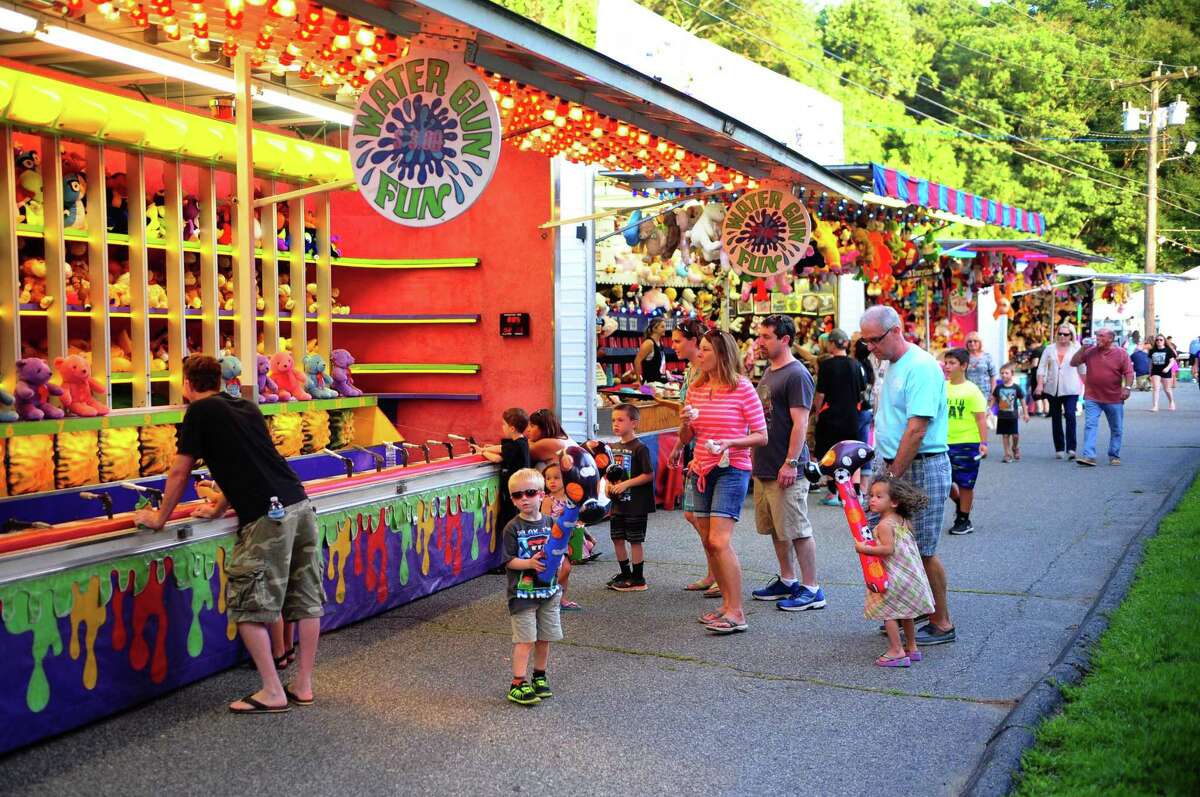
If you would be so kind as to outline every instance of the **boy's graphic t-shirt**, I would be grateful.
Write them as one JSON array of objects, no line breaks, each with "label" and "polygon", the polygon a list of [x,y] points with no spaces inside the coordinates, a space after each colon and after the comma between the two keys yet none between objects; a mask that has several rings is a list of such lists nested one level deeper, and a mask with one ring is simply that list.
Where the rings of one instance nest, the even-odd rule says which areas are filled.
[{"label": "boy's graphic t-shirt", "polygon": [[[545,514],[537,521],[526,520],[519,515],[508,522],[503,531],[503,546],[505,566],[514,558],[529,559],[544,548],[550,540],[555,521]],[[506,569],[508,606],[511,614],[538,606],[541,601],[551,598],[561,590],[556,577],[548,585],[538,582],[536,571]]]},{"label": "boy's graphic t-shirt", "polygon": [[981,439],[976,414],[987,412],[987,403],[977,386],[968,380],[960,384],[947,383],[948,419],[947,441],[949,445],[980,443]]},{"label": "boy's graphic t-shirt", "polygon": [[1020,404],[1024,399],[1024,393],[1021,387],[1015,383],[1010,385],[999,384],[993,389],[993,395],[996,401],[997,411],[997,417],[1017,419]]},{"label": "boy's graphic t-shirt", "polygon": [[[613,464],[625,470],[631,479],[646,473],[653,474],[653,470],[648,447],[636,438],[628,443],[618,442],[609,445],[613,455]],[[645,516],[655,510],[653,481],[630,489],[612,499],[612,512],[624,516]]]}]

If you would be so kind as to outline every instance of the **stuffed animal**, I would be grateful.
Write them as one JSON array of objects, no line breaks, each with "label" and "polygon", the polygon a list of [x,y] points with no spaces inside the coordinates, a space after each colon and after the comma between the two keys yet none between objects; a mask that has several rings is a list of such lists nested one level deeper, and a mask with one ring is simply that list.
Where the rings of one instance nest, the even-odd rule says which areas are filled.
[{"label": "stuffed animal", "polygon": [[61,402],[65,410],[71,414],[86,417],[105,415],[109,412],[109,408],[95,400],[93,393],[106,394],[107,390],[100,382],[91,376],[91,368],[86,359],[78,355],[72,355],[65,357],[57,357],[54,361],[54,366],[59,375],[62,388]]},{"label": "stuffed animal", "polygon": [[317,294],[318,289],[316,283],[309,283],[305,286],[306,294],[306,308],[308,313],[313,314],[317,313],[319,309]]},{"label": "stuffed animal", "polygon": [[841,264],[840,254],[838,250],[837,239],[833,227],[829,222],[819,219],[814,222],[813,237],[814,247],[821,256],[826,270],[840,270]]},{"label": "stuffed animal", "polygon": [[240,375],[242,374],[242,365],[237,357],[230,354],[222,354],[218,361],[220,366],[223,385],[222,390],[231,396],[237,398],[241,397]]},{"label": "stuffed animal", "polygon": [[217,243],[220,245],[230,245],[232,242],[232,232],[231,209],[228,203],[220,203],[217,209]]},{"label": "stuffed animal", "polygon": [[16,153],[16,166],[18,173],[16,196],[19,222],[30,225],[42,225],[44,220],[43,182],[39,169],[39,155],[34,149]]},{"label": "stuffed animal", "polygon": [[110,305],[114,307],[129,307],[131,300],[130,274],[126,271],[119,276],[116,281],[109,286],[110,301]]},{"label": "stuffed animal", "polygon": [[41,258],[30,257],[23,260],[20,267],[22,282],[20,300],[22,304],[35,304],[41,309],[46,309],[52,305],[55,298],[46,294],[46,262]]},{"label": "stuffed animal", "polygon": [[722,226],[725,216],[725,206],[719,202],[710,202],[705,205],[701,216],[690,231],[690,243],[696,248],[701,259],[707,262],[718,262],[721,248],[721,234]]},{"label": "stuffed animal", "polygon": [[328,385],[329,381],[325,373],[326,365],[324,358],[317,354],[308,354],[302,358],[303,365],[306,376],[305,381],[305,390],[315,399],[324,399],[335,398],[340,394]]},{"label": "stuffed animal", "polygon": [[285,352],[278,352],[270,357],[270,378],[278,385],[278,394],[281,401],[298,400],[309,400],[313,397],[305,390],[303,378],[296,372],[292,355]]},{"label": "stuffed animal", "polygon": [[153,309],[166,309],[168,306],[168,296],[164,287],[156,282],[150,282],[147,287],[147,297],[149,307]]},{"label": "stuffed animal", "polygon": [[679,239],[677,247],[681,255],[681,261],[685,263],[690,259],[691,246],[690,241],[690,233],[703,211],[703,207],[699,202],[693,201],[673,210],[675,225],[679,231]]},{"label": "stuffed animal", "polygon": [[642,213],[640,209],[635,209],[632,213],[628,222],[623,229],[622,235],[625,241],[630,247],[634,247],[638,245],[640,240]]},{"label": "stuffed animal", "polygon": [[67,304],[90,309],[91,305],[90,293],[91,287],[87,256],[87,245],[80,242],[72,242],[68,244],[68,260],[66,265],[67,297]]},{"label": "stuffed animal", "polygon": [[185,272],[184,280],[185,292],[185,308],[192,309],[202,309],[203,304],[197,279],[195,272],[190,270]]},{"label": "stuffed animal", "polygon": [[15,408],[16,399],[13,395],[0,388],[0,421],[5,423],[17,421],[21,419]]},{"label": "stuffed animal", "polygon": [[63,176],[64,227],[68,229],[86,229],[86,214],[83,198],[85,191],[85,181],[80,173],[70,173]]},{"label": "stuffed animal", "polygon": [[258,403],[279,403],[278,387],[269,375],[270,365],[270,358],[263,354],[258,354],[257,362]]},{"label": "stuffed animal", "polygon": [[146,222],[145,235],[147,241],[160,241],[166,239],[165,198],[164,192],[158,191],[146,209]]},{"label": "stuffed animal", "polygon": [[128,234],[127,178],[125,173],[119,172],[108,176],[106,180],[107,214],[107,227],[109,232],[121,234]]},{"label": "stuffed animal", "polygon": [[64,417],[64,411],[49,403],[50,396],[62,396],[63,392],[62,388],[49,382],[51,375],[51,368],[42,358],[24,358],[16,362],[17,382],[14,395],[17,414],[22,420],[60,419]]},{"label": "stuffed animal", "polygon": [[352,397],[361,396],[363,392],[354,385],[350,368],[355,362],[353,357],[346,349],[335,349],[331,352],[330,363],[330,374],[333,389],[341,396]]},{"label": "stuffed animal", "polygon": [[201,214],[200,204],[198,198],[193,195],[187,195],[183,200],[182,210],[183,228],[183,236],[185,241],[194,241],[199,240],[199,218]]}]

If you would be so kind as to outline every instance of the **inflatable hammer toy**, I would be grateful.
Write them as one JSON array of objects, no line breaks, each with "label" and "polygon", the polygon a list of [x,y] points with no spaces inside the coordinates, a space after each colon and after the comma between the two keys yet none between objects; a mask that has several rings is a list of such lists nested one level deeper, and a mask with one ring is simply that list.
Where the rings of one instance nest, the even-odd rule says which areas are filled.
[{"label": "inflatable hammer toy", "polygon": [[568,502],[554,524],[550,539],[544,548],[545,569],[536,575],[537,580],[544,584],[550,584],[556,576],[563,557],[568,551],[570,540],[577,520],[582,520],[585,524],[597,522],[605,517],[606,509],[599,500],[602,475],[591,453],[583,447],[573,445],[561,450],[557,457]]},{"label": "inflatable hammer toy", "polygon": [[[851,474],[871,461],[874,453],[870,446],[860,441],[849,440],[836,443],[819,462],[810,461],[804,465],[804,475],[811,484],[818,484],[822,475],[833,477],[854,540],[871,545],[875,544],[871,530],[867,525],[865,514],[850,480]],[[860,563],[867,588],[872,592],[884,594],[888,588],[888,576],[882,561],[879,557],[859,554]]]}]

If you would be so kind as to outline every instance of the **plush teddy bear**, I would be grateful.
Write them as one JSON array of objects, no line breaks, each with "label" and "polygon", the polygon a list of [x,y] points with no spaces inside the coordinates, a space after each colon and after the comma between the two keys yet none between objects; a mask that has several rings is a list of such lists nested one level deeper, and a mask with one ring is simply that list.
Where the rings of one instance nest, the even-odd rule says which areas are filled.
[{"label": "plush teddy bear", "polygon": [[87,255],[87,245],[76,241],[68,243],[67,250],[66,279],[68,288],[66,300],[69,305],[80,306],[87,310],[91,308],[90,290],[91,286]]},{"label": "plush teddy bear", "polygon": [[197,278],[193,271],[187,271],[184,276],[185,296],[185,300],[184,304],[186,309],[202,309],[203,305]]},{"label": "plush teddy bear", "polygon": [[51,375],[51,368],[42,358],[28,357],[17,361],[17,382],[14,395],[16,410],[20,418],[24,420],[60,419],[64,417],[64,411],[49,403],[50,396],[62,396],[63,392],[62,388],[49,382]]},{"label": "plush teddy bear", "polygon": [[42,258],[28,257],[23,260],[20,267],[22,279],[22,285],[20,299],[23,304],[34,304],[42,309],[46,309],[54,303],[54,297],[46,294],[46,263]]},{"label": "plush teddy bear", "polygon": [[721,246],[721,234],[722,226],[725,216],[725,206],[719,202],[710,202],[705,205],[700,218],[694,225],[690,231],[690,243],[696,248],[701,259],[708,262],[718,262]]},{"label": "plush teddy bear", "polygon": [[648,314],[654,313],[657,310],[661,310],[664,314],[670,310],[670,301],[664,292],[659,287],[653,287],[643,292],[641,300],[641,309],[643,313]]},{"label": "plush teddy bear", "polygon": [[197,197],[189,194],[183,200],[181,213],[183,222],[183,238],[187,241],[194,241],[199,240],[199,218],[201,214],[200,204]]},{"label": "plush teddy bear", "polygon": [[222,390],[231,396],[237,398],[241,397],[240,375],[242,374],[242,365],[237,357],[230,354],[222,354],[218,360],[221,370],[222,384]]},{"label": "plush teddy bear", "polygon": [[158,191],[146,208],[145,217],[145,235],[147,241],[160,241],[166,239],[165,198],[165,193]]},{"label": "plush teddy bear", "polygon": [[86,214],[84,199],[86,184],[82,174],[73,172],[63,175],[64,228],[68,229],[86,229]]},{"label": "plush teddy bear", "polygon": [[149,307],[153,309],[166,309],[168,306],[168,296],[164,287],[156,282],[150,282],[147,287],[147,298]]},{"label": "plush teddy bear", "polygon": [[350,368],[355,362],[353,357],[346,349],[335,349],[331,352],[330,363],[330,375],[333,388],[340,396],[351,397],[361,396],[363,391],[355,386],[353,380]]},{"label": "plush teddy bear", "polygon": [[257,363],[258,403],[279,403],[278,386],[269,376],[270,364],[270,359],[264,354],[257,354]]},{"label": "plush teddy bear", "polygon": [[313,314],[317,313],[319,309],[319,305],[317,299],[317,287],[316,283],[309,283],[305,286],[306,294],[306,308],[308,313]]},{"label": "plush teddy bear", "polygon": [[13,395],[0,388],[0,422],[12,422],[20,420],[20,416],[15,409],[15,404],[16,400]]},{"label": "plush teddy bear", "polygon": [[278,394],[281,401],[296,400],[309,400],[313,397],[305,390],[303,378],[295,371],[293,355],[283,352],[278,352],[270,357],[270,378],[278,385]]},{"label": "plush teddy bear", "polygon": [[304,356],[302,362],[306,376],[305,383],[305,390],[315,399],[326,399],[335,398],[340,394],[328,385],[329,381],[325,373],[326,365],[324,358],[317,354],[309,354]]},{"label": "plush teddy bear", "polygon": [[107,205],[107,226],[109,233],[128,234],[127,178],[125,173],[120,172],[109,175],[105,181]]},{"label": "plush teddy bear", "polygon": [[57,357],[54,361],[54,366],[59,375],[62,388],[61,402],[65,410],[70,414],[87,417],[106,415],[109,411],[107,406],[96,401],[92,393],[106,394],[107,390],[100,382],[91,376],[91,367],[85,358],[79,355],[71,355],[67,357]]},{"label": "plush teddy bear", "polygon": [[111,283],[109,288],[110,300],[110,305],[114,307],[129,307],[131,300],[131,296],[130,273],[127,271],[118,276],[115,282]]},{"label": "plush teddy bear", "polygon": [[36,150],[28,150],[16,154],[16,164],[18,175],[16,190],[16,198],[19,222],[30,225],[44,225],[43,181],[39,169],[39,157]]}]

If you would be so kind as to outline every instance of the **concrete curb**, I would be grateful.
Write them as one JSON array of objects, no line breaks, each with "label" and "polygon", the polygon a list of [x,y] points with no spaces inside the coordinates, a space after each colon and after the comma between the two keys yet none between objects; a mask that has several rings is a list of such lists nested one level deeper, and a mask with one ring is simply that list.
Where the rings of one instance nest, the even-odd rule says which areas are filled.
[{"label": "concrete curb", "polygon": [[984,753],[961,792],[968,797],[1004,797],[1011,792],[1025,750],[1034,744],[1037,725],[1061,707],[1063,700],[1060,684],[1077,684],[1089,670],[1090,649],[1109,626],[1108,615],[1124,600],[1142,560],[1145,542],[1156,533],[1163,518],[1175,508],[1200,471],[1200,466],[1195,466],[1173,486],[1158,508],[1129,542],[1106,582],[1098,598],[1081,623],[1078,631],[1053,666],[1021,699],[1006,717],[987,743]]}]

